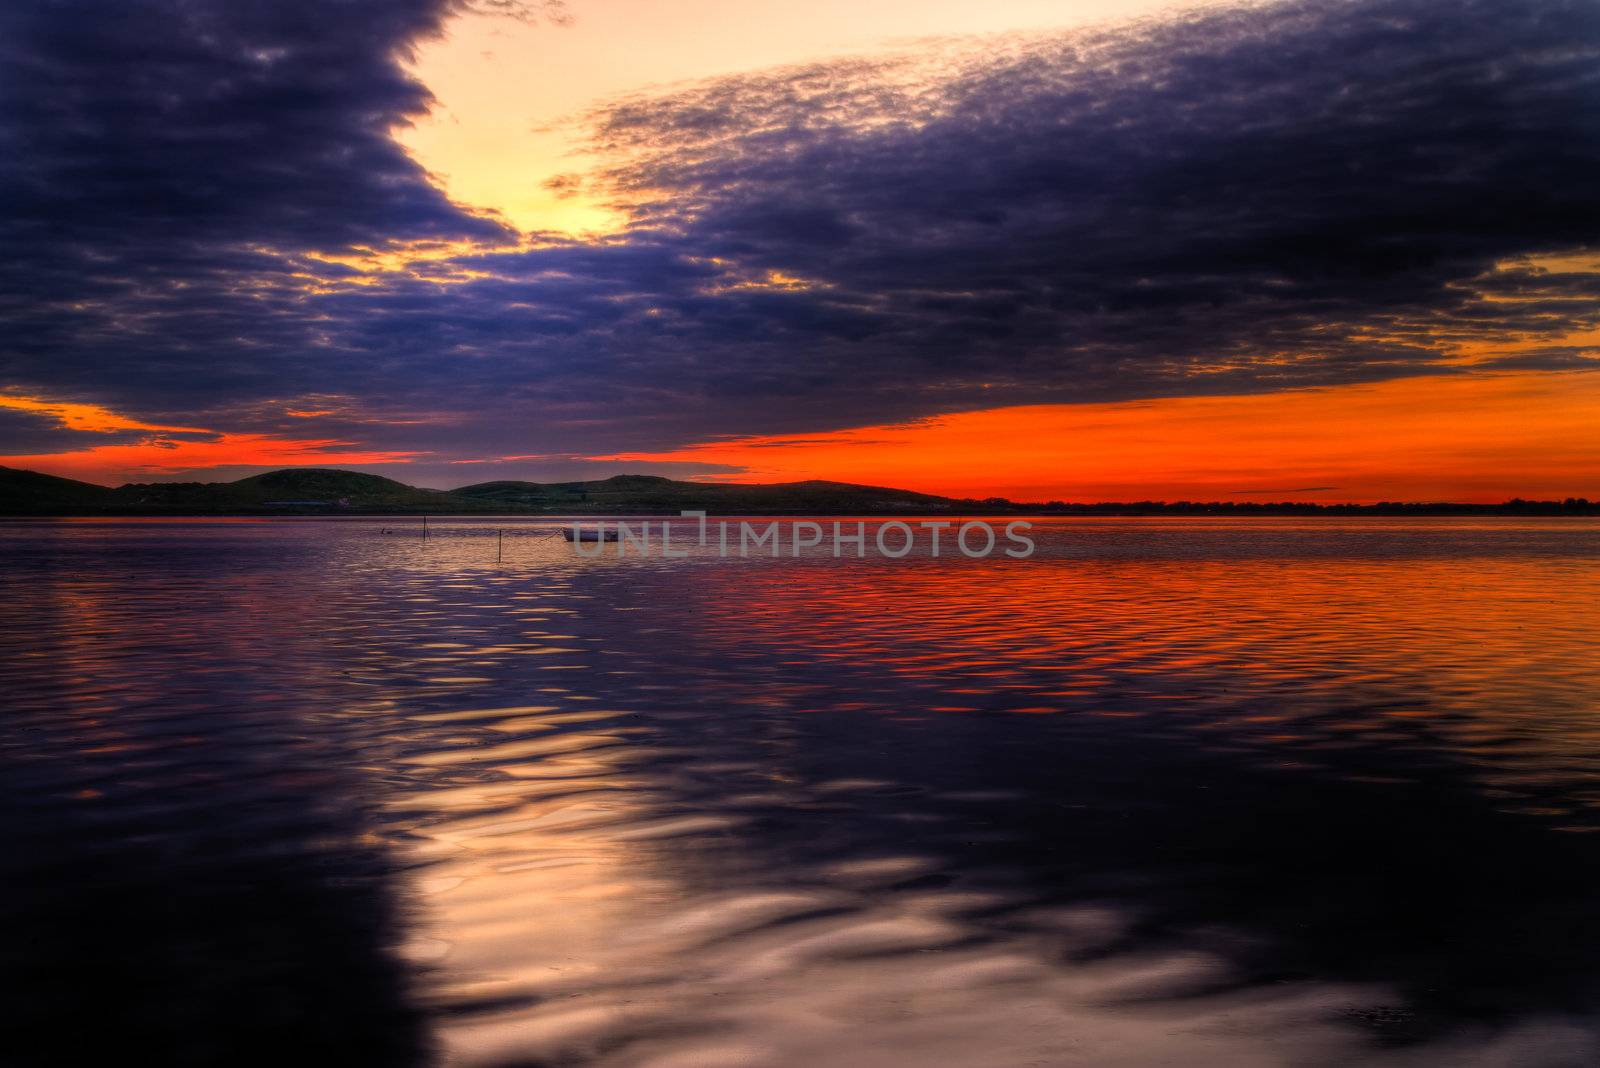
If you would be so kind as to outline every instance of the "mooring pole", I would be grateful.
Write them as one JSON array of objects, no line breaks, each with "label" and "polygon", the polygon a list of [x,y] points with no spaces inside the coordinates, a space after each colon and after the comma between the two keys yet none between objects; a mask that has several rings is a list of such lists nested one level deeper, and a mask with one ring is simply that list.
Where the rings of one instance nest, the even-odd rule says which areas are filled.
[{"label": "mooring pole", "polygon": [[501,562],[503,553],[503,529],[497,531],[497,563]]},{"label": "mooring pole", "polygon": [[423,540],[427,540],[428,534],[427,515],[422,516],[422,534]]}]

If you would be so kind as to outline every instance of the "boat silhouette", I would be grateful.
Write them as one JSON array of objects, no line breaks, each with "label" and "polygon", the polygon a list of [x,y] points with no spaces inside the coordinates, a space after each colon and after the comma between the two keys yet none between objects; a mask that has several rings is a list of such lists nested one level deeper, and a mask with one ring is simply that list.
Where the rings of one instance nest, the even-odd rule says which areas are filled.
[{"label": "boat silhouette", "polygon": [[620,532],[616,530],[607,530],[603,528],[594,530],[586,530],[574,528],[564,528],[561,532],[568,542],[611,542],[618,541],[620,537]]}]

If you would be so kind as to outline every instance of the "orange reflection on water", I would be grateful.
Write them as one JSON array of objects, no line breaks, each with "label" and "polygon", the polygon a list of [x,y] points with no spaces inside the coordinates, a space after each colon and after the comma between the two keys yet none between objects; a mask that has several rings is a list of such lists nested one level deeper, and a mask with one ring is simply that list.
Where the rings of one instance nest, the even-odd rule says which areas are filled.
[{"label": "orange reflection on water", "polygon": [[[0,668],[41,752],[69,753],[88,770],[62,787],[75,807],[112,795],[162,845],[206,845],[220,819],[273,870],[298,833],[333,853],[385,843],[411,906],[403,947],[447,1064],[487,1068],[544,1063],[620,1068],[883,1066],[1387,1063],[1361,1020],[1398,1018],[1477,962],[1470,1000],[1559,975],[1589,948],[1571,899],[1587,894],[1584,844],[1600,810],[1600,664],[1592,657],[1591,608],[1600,596],[1600,525],[1586,520],[1042,520],[1031,559],[586,559],[541,524],[525,524],[499,564],[482,521],[444,523],[427,542],[385,520],[0,524],[7,560],[32,568],[8,612]],[[1600,1051],[1587,1022],[1473,1024],[1434,1035],[1392,1063],[1555,1064],[1548,1051]],[[162,825],[174,782],[208,805],[193,841]],[[346,837],[305,818],[329,808],[353,817]],[[333,885],[318,861],[304,886]]]},{"label": "orange reflection on water", "polygon": [[[1357,521],[1343,525],[1347,541],[1321,558],[1276,557],[1271,548],[1329,534],[1325,520],[1037,520],[1034,559],[871,561],[797,569],[756,564],[708,569],[697,578],[699,600],[715,610],[686,612],[678,622],[715,656],[746,657],[764,647],[793,650],[799,692],[811,690],[836,712],[826,680],[870,666],[879,699],[859,706],[897,718],[945,714],[954,695],[982,696],[984,710],[1159,718],[1172,727],[1227,734],[1229,743],[1295,748],[1302,760],[1355,744],[1440,746],[1481,770],[1481,781],[1514,803],[1549,786],[1552,766],[1569,782],[1572,761],[1600,771],[1600,712],[1588,697],[1600,683],[1600,665],[1591,654],[1589,604],[1600,597],[1600,571],[1588,558],[1534,553],[1509,566],[1474,539],[1515,536],[1519,524],[1507,520]],[[1580,519],[1568,531],[1597,537],[1596,525]]]}]

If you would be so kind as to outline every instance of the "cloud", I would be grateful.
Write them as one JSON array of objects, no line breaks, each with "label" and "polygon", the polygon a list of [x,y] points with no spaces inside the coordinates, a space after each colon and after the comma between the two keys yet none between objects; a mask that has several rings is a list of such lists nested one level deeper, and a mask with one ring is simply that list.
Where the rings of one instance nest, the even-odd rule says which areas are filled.
[{"label": "cloud", "polygon": [[[95,405],[56,402],[10,394],[0,394],[0,433],[13,455],[0,455],[0,464],[96,481],[115,482],[125,473],[172,475],[219,467],[255,467],[343,463],[367,465],[407,462],[416,454],[356,449],[351,441],[330,438],[310,439],[271,434],[221,432],[199,427],[150,424]],[[286,410],[287,418],[304,417]]]},{"label": "cloud", "polygon": [[142,431],[183,434],[188,433],[206,434],[210,432],[199,428],[150,424],[126,417],[96,405],[54,402],[30,397],[0,393],[0,410],[27,413],[49,421],[68,431],[103,434],[124,431]]},{"label": "cloud", "polygon": [[[608,144],[630,156],[612,175],[623,188],[656,196],[647,216],[716,256],[827,283],[800,304],[838,312],[838,375],[866,389],[863,356],[884,368],[885,390],[908,381],[935,406],[1007,397],[1076,400],[1317,385],[1411,374],[1441,360],[1446,340],[1523,333],[1553,337],[1595,325],[1600,275],[1495,271],[1507,256],[1592,245],[1600,234],[1600,195],[1586,176],[1600,158],[1600,9],[1589,3],[1420,3],[1404,0],[1215,10],[1163,25],[1037,41],[996,59],[968,59],[942,84],[872,93],[850,64],[724,81],[666,99],[616,107],[600,124]],[[1516,304],[1489,300],[1534,282],[1544,299]]]},{"label": "cloud", "polygon": [[437,32],[442,6],[429,0],[331,4],[311,1],[198,3],[181,0],[89,0],[74,4],[21,0],[0,10],[0,61],[8,82],[0,115],[0,309],[8,327],[5,357],[14,379],[61,379],[80,394],[93,378],[203,377],[211,352],[256,334],[268,361],[298,333],[273,321],[286,309],[268,294],[288,284],[292,253],[412,239],[504,238],[504,227],[451,205],[388,135],[427,106],[429,95],[397,62],[415,40]]},{"label": "cloud", "polygon": [[203,438],[156,436],[94,444],[79,448],[0,456],[0,465],[35,470],[86,481],[115,484],[131,476],[176,476],[223,468],[239,468],[241,476],[250,469],[290,466],[369,466],[405,463],[416,457],[411,452],[363,449],[350,442],[331,439],[290,439],[264,434],[221,432]]},{"label": "cloud", "polygon": [[[1225,9],[1089,33],[998,40],[737,77],[613,105],[594,116],[596,141],[615,161],[595,182],[634,206],[629,230],[591,243],[535,237],[513,245],[502,224],[450,204],[388,136],[429,102],[399,60],[449,14],[444,2],[229,4],[147,0],[72,7],[27,0],[0,15],[0,59],[20,86],[0,109],[2,384],[36,395],[98,401],[152,422],[196,422],[270,434],[297,396],[353,397],[330,431],[384,453],[423,451],[451,459],[657,450],[728,436],[819,432],[1013,404],[1266,392],[1432,374],[1473,375],[1473,347],[1497,346],[1502,364],[1555,371],[1587,365],[1592,348],[1573,338],[1600,327],[1600,274],[1573,251],[1600,245],[1600,6],[1559,0],[1362,0]],[[382,256],[338,261],[363,247]]]}]

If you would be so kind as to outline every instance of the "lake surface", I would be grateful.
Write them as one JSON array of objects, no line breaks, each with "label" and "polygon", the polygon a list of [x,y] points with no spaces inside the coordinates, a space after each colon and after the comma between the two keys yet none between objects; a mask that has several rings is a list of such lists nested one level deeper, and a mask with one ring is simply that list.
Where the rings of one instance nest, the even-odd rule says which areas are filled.
[{"label": "lake surface", "polygon": [[1600,1053],[1600,522],[1580,519],[1043,519],[1032,558],[785,558],[583,559],[543,521],[433,521],[426,542],[414,520],[21,522],[0,524],[0,734],[5,746],[0,886],[9,1063],[317,1064],[644,1068],[1003,1068],[1063,1065],[1594,1065]]}]

